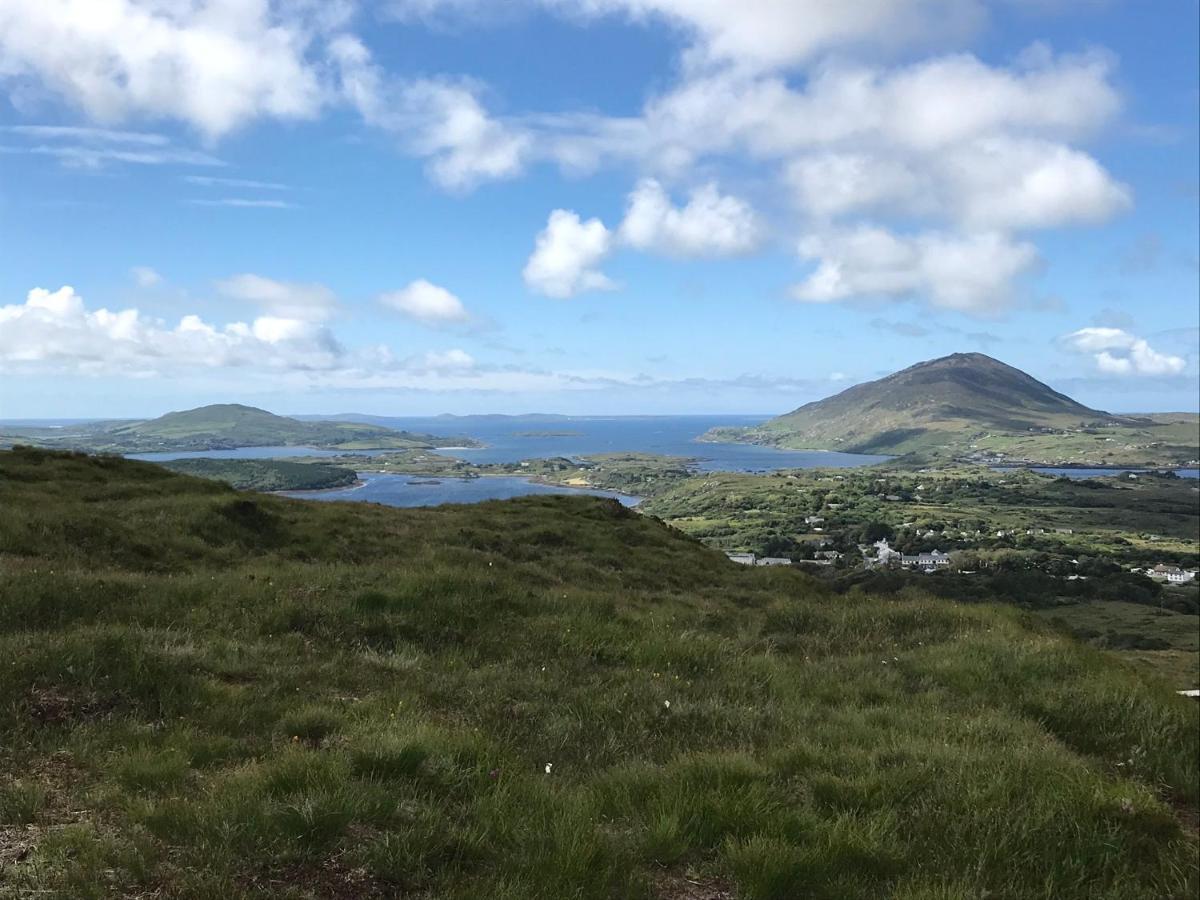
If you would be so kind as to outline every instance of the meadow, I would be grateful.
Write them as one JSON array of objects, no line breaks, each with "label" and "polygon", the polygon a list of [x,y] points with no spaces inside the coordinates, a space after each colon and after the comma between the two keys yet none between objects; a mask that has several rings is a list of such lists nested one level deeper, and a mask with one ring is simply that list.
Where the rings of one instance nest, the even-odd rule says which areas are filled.
[{"label": "meadow", "polygon": [[622,898],[780,900],[787,898],[1103,898],[1192,898],[1197,892],[1200,707],[1157,678],[1072,639],[1060,628],[1012,607],[960,604],[908,590],[890,598],[832,588],[797,571],[742,568],[664,523],[600,498],[551,496],[415,510],[259,496],[134,461],[18,448],[0,460],[0,896],[243,898]]}]

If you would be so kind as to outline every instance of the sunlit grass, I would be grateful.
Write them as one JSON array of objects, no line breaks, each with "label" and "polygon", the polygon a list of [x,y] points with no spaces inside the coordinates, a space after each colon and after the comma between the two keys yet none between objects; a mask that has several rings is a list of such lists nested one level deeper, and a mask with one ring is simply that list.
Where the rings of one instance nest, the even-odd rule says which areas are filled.
[{"label": "sunlit grass", "polygon": [[19,831],[30,850],[4,869],[0,898],[37,890],[57,897],[396,896],[530,898],[655,897],[660,873],[689,871],[733,887],[739,898],[1186,897],[1195,891],[1197,842],[1176,809],[1195,809],[1200,731],[1195,703],[1011,611],[917,597],[835,596],[798,572],[745,570],[654,521],[595,498],[543,497],[423,511],[258,498],[137,464],[16,452],[0,458],[0,837]]}]

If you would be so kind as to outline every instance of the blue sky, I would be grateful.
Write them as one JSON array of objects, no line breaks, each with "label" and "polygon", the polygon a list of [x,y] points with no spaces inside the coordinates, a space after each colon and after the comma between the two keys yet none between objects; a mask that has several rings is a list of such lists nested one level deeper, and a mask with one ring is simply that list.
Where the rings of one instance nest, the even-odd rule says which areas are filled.
[{"label": "blue sky", "polygon": [[391,415],[487,412],[642,413],[779,412],[926,358],[976,349],[1015,365],[1092,405],[1116,411],[1197,409],[1198,289],[1198,7],[1195,0],[868,0],[848,5],[809,0],[378,0],[0,0],[0,417],[143,416],[210,402],[242,401],[289,413],[357,411]]}]

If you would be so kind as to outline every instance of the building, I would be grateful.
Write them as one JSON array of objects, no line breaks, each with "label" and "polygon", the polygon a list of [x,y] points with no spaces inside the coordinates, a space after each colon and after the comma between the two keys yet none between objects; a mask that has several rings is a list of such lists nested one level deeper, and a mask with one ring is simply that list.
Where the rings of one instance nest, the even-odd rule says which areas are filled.
[{"label": "building", "polygon": [[890,548],[889,542],[885,539],[877,542],[873,545],[876,551],[874,558],[867,557],[867,565],[889,565],[900,560],[901,554]]},{"label": "building", "polygon": [[754,565],[759,566],[788,566],[792,565],[792,560],[787,558],[769,557],[763,557],[756,560]]},{"label": "building", "polygon": [[1153,579],[1166,582],[1170,584],[1184,584],[1193,581],[1196,577],[1196,570],[1183,570],[1178,567],[1159,564],[1149,570],[1147,574]]},{"label": "building", "polygon": [[822,517],[813,515],[811,516],[805,516],[805,523],[810,525],[819,524],[823,523],[826,520]]},{"label": "building", "polygon": [[752,566],[756,564],[756,555],[753,553],[737,553],[727,552],[726,554],[729,560],[735,563]]},{"label": "building", "polygon": [[901,555],[900,560],[901,565],[906,568],[916,567],[926,571],[931,571],[949,566],[950,558],[948,554],[944,554],[935,549],[932,553],[922,553],[915,555]]}]

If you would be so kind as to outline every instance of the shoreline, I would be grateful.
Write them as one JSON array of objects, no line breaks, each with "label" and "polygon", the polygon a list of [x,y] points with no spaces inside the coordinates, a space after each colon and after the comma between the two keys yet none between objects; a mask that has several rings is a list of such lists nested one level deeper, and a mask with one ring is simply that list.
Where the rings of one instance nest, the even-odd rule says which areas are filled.
[{"label": "shoreline", "polygon": [[352,484],[346,485],[307,489],[301,488],[272,491],[267,491],[263,493],[285,497],[298,494],[303,494],[324,493],[336,491],[351,491],[359,489],[366,486],[368,482],[360,478],[357,478]]},{"label": "shoreline", "polygon": [[[470,481],[482,478],[506,478],[515,479],[530,484],[556,488],[596,496],[615,495],[610,499],[626,498],[637,502],[629,504],[622,504],[634,509],[641,505],[647,498],[643,496],[592,486],[569,485],[548,480],[541,476],[499,472],[489,472],[474,474],[469,476],[455,475],[433,475],[395,471],[361,470],[356,474],[363,475],[387,475],[408,478],[430,478],[439,481]],[[370,482],[360,479],[350,486],[314,489],[309,490],[301,489],[286,491],[266,492],[278,495],[285,496],[300,494],[326,493],[334,491],[353,491],[365,486]],[[419,483],[413,486],[426,486]],[[603,491],[603,495],[594,492]]]},{"label": "shoreline", "polygon": [[1169,472],[1176,473],[1183,471],[1200,473],[1200,466],[1149,464],[1110,465],[1101,464],[1097,465],[1082,463],[1035,463],[1031,462],[996,464],[981,463],[976,461],[970,461],[974,465],[984,465],[993,470],[1050,469],[1111,471],[1116,473],[1127,472]]}]

